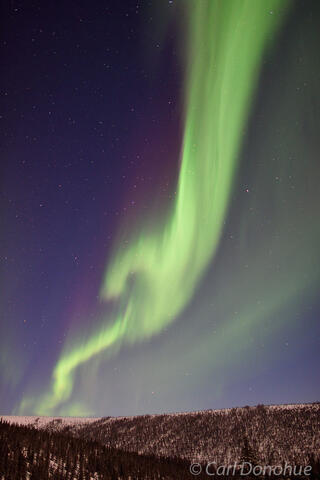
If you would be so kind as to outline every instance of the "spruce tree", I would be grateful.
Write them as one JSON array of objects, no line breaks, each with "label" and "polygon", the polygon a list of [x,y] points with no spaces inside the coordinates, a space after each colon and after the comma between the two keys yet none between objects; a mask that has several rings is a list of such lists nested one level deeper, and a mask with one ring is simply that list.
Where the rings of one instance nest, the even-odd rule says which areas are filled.
[{"label": "spruce tree", "polygon": [[257,465],[257,460],[255,452],[251,446],[248,440],[247,436],[245,436],[243,442],[242,450],[240,458],[240,464],[246,463],[250,463],[253,466]]}]

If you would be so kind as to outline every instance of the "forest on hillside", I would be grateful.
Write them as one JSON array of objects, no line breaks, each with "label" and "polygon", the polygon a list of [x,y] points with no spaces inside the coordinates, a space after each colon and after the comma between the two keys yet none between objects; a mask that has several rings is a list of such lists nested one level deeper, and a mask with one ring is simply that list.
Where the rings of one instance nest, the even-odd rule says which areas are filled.
[{"label": "forest on hillside", "polygon": [[64,429],[82,438],[97,440],[106,445],[128,451],[151,455],[184,459],[203,463],[214,460],[218,465],[231,464],[235,461],[239,462],[243,454],[244,443],[248,441],[255,460],[260,465],[277,465],[283,462],[294,464],[307,465],[314,455],[316,460],[320,460],[320,403],[311,404],[291,406],[263,406],[235,408],[224,410],[213,410],[176,414],[151,415],[116,418],[108,417],[86,425],[82,425],[77,428],[69,427]]},{"label": "forest on hillside", "polygon": [[[40,430],[30,426],[21,426],[0,421],[0,480],[155,480],[186,480],[196,477],[190,473],[190,462],[184,459],[142,455],[105,446],[98,441],[82,439],[60,431]],[[257,465],[256,455],[246,436],[242,445],[240,461]],[[311,476],[287,476],[282,478],[320,480],[320,464],[315,456],[311,456],[308,463],[312,466]],[[246,475],[245,478],[251,479],[255,478],[282,479],[278,475],[256,476]],[[205,472],[205,463],[202,463],[202,472],[196,478],[201,479],[210,478]],[[235,479],[244,478],[237,472],[232,477],[219,475],[219,478],[231,478]],[[218,470],[210,469],[211,475]]]},{"label": "forest on hillside", "polygon": [[[47,480],[51,479],[60,480],[150,480],[159,479],[172,480],[192,477],[189,471],[189,462],[141,455],[109,448],[95,441],[81,439],[59,432],[52,432],[31,427],[14,425],[0,421],[0,480]],[[202,475],[197,478],[206,478]]]}]

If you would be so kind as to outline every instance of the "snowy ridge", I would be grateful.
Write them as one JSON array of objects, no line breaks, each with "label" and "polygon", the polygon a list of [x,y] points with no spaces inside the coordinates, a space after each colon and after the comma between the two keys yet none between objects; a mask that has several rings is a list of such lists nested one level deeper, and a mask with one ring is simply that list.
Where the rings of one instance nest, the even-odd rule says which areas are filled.
[{"label": "snowy ridge", "polygon": [[229,464],[242,458],[244,445],[248,443],[259,464],[275,464],[284,461],[306,465],[312,456],[320,457],[320,402],[311,404],[263,405],[201,411],[121,417],[84,418],[80,417],[30,417],[2,416],[1,418],[11,423],[33,426],[40,429],[65,432],[82,439],[99,441],[103,445],[130,452],[161,457],[179,458],[190,461],[194,460],[202,462],[215,461],[219,464]]},{"label": "snowy ridge", "polygon": [[13,424],[24,426],[32,426],[38,428],[45,428],[54,426],[63,428],[69,426],[80,426],[85,424],[89,424],[98,420],[98,418],[84,417],[57,417],[35,416],[0,416],[0,420]]},{"label": "snowy ridge", "polygon": [[[127,416],[121,416],[115,417],[111,416],[103,417],[76,417],[46,416],[26,416],[0,415],[1,420],[19,425],[31,425],[40,428],[44,428],[49,425],[59,425],[63,428],[67,426],[81,426],[98,421],[103,421],[107,423],[112,422],[117,422],[122,420],[135,419],[147,419],[158,418],[164,415],[167,417],[175,417],[186,416],[190,417],[208,413],[219,414],[228,414],[236,408],[231,406],[230,408],[201,410],[195,411],[175,412]],[[320,404],[316,401],[315,403],[305,404],[294,404],[266,405],[265,407],[271,410],[284,410],[313,408],[317,405],[320,409]],[[257,407],[246,406],[244,407],[236,407],[237,410],[252,408],[256,408]]]},{"label": "snowy ridge", "polygon": [[176,457],[191,461],[195,460],[200,462],[215,461],[219,464],[228,464],[241,459],[244,445],[247,441],[260,464],[276,464],[282,460],[294,463],[306,464],[312,455],[319,456],[320,448],[320,403],[296,404],[233,408],[192,412],[174,413],[159,415],[148,415],[132,417],[105,417],[78,429],[78,434],[85,438],[98,440],[106,445],[128,451],[167,457]]}]

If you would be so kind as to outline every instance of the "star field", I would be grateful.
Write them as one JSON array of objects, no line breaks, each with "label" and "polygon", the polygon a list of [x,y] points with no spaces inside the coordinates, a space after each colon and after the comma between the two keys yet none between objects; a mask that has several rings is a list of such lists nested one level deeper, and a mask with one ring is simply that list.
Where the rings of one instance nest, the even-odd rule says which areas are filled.
[{"label": "star field", "polygon": [[[184,80],[187,70],[182,52],[184,44],[181,2],[115,1],[67,2],[62,5],[15,1],[1,3],[0,55],[3,73],[0,80],[0,271],[1,299],[0,341],[0,405],[2,415],[16,410],[25,396],[39,396],[68,340],[82,331],[93,333],[104,315],[114,315],[116,302],[101,303],[100,297],[106,266],[117,248],[120,252],[130,248],[132,237],[146,220],[160,226],[177,198],[186,113]],[[78,414],[115,415],[222,407],[246,404],[308,402],[320,398],[315,366],[319,363],[319,261],[318,190],[319,114],[318,85],[320,66],[317,53],[319,4],[312,2],[293,6],[270,54],[264,56],[259,80],[248,121],[241,133],[239,158],[218,248],[184,310],[174,315],[175,322],[164,326],[160,334],[144,342],[122,346],[106,361],[95,359],[76,375],[74,393],[80,403]],[[197,217],[207,214],[204,207]]]}]

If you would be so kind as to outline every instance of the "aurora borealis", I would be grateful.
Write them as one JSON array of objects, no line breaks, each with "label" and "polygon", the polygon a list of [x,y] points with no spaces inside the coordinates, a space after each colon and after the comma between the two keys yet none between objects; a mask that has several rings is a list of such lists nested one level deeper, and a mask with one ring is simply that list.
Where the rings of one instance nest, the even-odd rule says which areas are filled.
[{"label": "aurora borealis", "polygon": [[[20,148],[18,158],[11,163],[19,141],[7,142],[3,186],[6,193],[20,172],[21,164],[34,170],[26,184],[12,185],[14,204],[33,202],[44,178],[54,194],[43,190],[39,209],[47,210],[28,235],[34,242],[25,248],[33,253],[32,275],[50,277],[52,286],[40,303],[23,312],[23,303],[18,309],[24,320],[16,335],[9,318],[3,323],[1,369],[4,373],[0,400],[8,411],[39,414],[129,414],[250,404],[316,400],[318,386],[309,364],[316,365],[319,336],[317,299],[319,226],[314,217],[319,200],[317,184],[319,141],[315,133],[319,124],[319,103],[315,96],[320,63],[310,45],[316,45],[319,9],[314,2],[308,8],[292,1],[214,1],[169,3],[159,9],[110,5],[101,17],[101,5],[66,9],[67,25],[79,22],[85,33],[73,26],[70,50],[58,56],[58,63],[48,68],[58,72],[67,65],[67,79],[61,78],[55,94],[60,100],[60,110],[52,92],[38,97],[38,103],[52,101],[46,125],[50,136],[40,129],[41,147]],[[147,35],[157,50],[163,41],[161,67],[152,67],[140,52],[143,41],[131,61],[124,38],[117,38],[119,24],[129,20],[133,37]],[[31,281],[29,272],[15,280],[14,269],[1,272],[7,311],[12,311],[12,298]],[[103,82],[102,65],[110,69],[112,64],[100,62],[113,47],[113,70],[125,68],[118,85],[107,79],[105,107],[100,97]],[[154,14],[170,25],[160,40],[132,15],[155,21]],[[83,75],[81,96],[65,101],[79,71]],[[71,31],[57,18],[53,38],[61,36],[61,46]],[[19,241],[11,241],[10,228],[4,228],[4,248],[19,251]],[[99,51],[112,16],[117,20],[108,45]],[[137,72],[137,63],[156,72],[147,77],[147,89]],[[72,196],[72,215],[58,197],[67,189]],[[31,348],[19,349],[25,336],[33,333],[38,339]],[[42,173],[38,171],[40,150],[51,152]],[[137,180],[151,178],[149,188],[136,195]],[[122,203],[131,194],[130,207],[137,212],[129,218]],[[121,96],[122,84],[129,98],[113,104],[109,97]],[[70,128],[57,133],[61,111]],[[66,250],[71,251],[76,270],[63,260]],[[131,159],[142,157],[127,148],[144,151],[145,161],[134,164]],[[96,57],[95,68],[83,74],[83,68]],[[93,118],[98,140],[87,130]],[[82,182],[89,183],[92,191],[80,194]],[[46,55],[52,37],[38,48]],[[158,94],[159,98],[147,109],[144,102]],[[77,62],[72,63],[73,49],[81,49]],[[90,104],[93,90],[100,114]],[[49,309],[50,324],[43,322],[43,312]],[[117,188],[117,178],[127,179],[125,187]],[[153,128],[146,126],[156,113],[158,117]],[[25,251],[20,265],[30,265]],[[53,137],[62,140],[53,147],[49,145]],[[105,199],[103,180],[111,192]],[[76,178],[69,176],[68,169],[77,170]],[[53,243],[51,227],[59,232]],[[63,321],[56,318],[59,304]],[[121,149],[114,148],[122,134]],[[140,109],[134,121],[127,118]],[[174,114],[166,110],[173,102]],[[20,228],[27,233],[26,220]],[[138,89],[125,89],[133,83]],[[39,294],[33,287],[31,297]],[[50,12],[42,11],[44,20]]]}]

